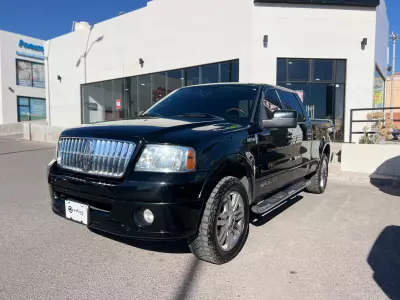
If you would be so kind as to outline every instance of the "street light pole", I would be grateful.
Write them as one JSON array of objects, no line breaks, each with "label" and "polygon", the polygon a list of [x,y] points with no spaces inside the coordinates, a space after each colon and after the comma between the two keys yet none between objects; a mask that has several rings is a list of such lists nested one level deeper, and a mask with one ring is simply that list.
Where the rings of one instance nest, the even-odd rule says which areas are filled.
[{"label": "street light pole", "polygon": [[[399,38],[399,35],[392,32],[391,37],[393,46],[392,61],[392,73],[391,88],[391,92],[390,107],[392,107],[393,107],[393,105],[394,99],[393,101],[394,95],[394,81],[395,73],[396,55],[396,42]],[[391,108],[390,111],[390,117],[392,121],[393,119],[393,109]]]}]

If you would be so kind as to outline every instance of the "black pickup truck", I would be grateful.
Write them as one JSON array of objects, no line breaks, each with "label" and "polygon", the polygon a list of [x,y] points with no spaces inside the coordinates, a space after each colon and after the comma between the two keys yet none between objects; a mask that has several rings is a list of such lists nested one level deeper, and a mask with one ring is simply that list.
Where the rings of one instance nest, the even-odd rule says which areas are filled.
[{"label": "black pickup truck", "polygon": [[65,130],[61,135],[58,143],[57,156],[48,166],[48,180],[53,211],[61,216],[86,225],[93,229],[127,237],[151,240],[186,239],[192,252],[200,259],[217,264],[226,263],[238,255],[245,243],[249,230],[249,221],[256,216],[265,214],[303,190],[319,194],[323,193],[327,184],[329,159],[331,152],[329,139],[332,123],[328,120],[310,120],[297,94],[290,90],[263,84],[235,84],[200,85],[182,88],[173,92],[151,107],[136,120],[119,121]]}]

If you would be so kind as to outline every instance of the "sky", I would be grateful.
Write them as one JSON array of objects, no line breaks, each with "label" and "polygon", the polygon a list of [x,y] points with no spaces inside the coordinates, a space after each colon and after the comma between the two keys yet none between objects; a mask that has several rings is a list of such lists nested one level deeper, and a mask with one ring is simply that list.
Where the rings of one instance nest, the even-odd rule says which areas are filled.
[{"label": "sky", "polygon": [[[43,0],[39,1],[25,0],[0,0],[0,29],[46,40],[65,34],[71,31],[73,21],[86,21],[93,24],[109,19],[116,16],[121,12],[128,12],[146,6],[147,0],[114,0],[110,1],[104,0],[70,0],[66,1],[58,0]],[[400,34],[400,20],[399,16],[400,8],[400,0],[386,0],[387,9],[390,25],[390,30]],[[400,40],[398,44],[396,70],[400,70]]]}]

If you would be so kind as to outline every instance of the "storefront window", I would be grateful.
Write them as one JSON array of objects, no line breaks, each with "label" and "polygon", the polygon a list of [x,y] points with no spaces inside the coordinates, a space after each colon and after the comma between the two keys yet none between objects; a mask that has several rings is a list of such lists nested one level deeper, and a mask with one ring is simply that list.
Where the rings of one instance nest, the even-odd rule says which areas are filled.
[{"label": "storefront window", "polygon": [[37,98],[21,97],[17,97],[17,112],[18,122],[26,121],[30,121],[46,119],[46,103],[45,99]]},{"label": "storefront window", "polygon": [[203,84],[210,83],[216,83],[220,80],[218,80],[219,72],[218,68],[219,68],[218,64],[209,64],[211,65],[206,65],[201,67],[202,82]]},{"label": "storefront window", "polygon": [[93,123],[107,121],[133,118],[137,118],[140,111],[144,111],[171,92],[184,86],[188,86],[201,83],[224,82],[235,82],[239,80],[239,60],[230,61],[168,71],[113,80],[82,85],[82,101],[83,123]]},{"label": "storefront window", "polygon": [[333,81],[334,61],[332,60],[314,60],[313,63],[313,80],[318,81],[326,81],[331,82]]},{"label": "storefront window", "polygon": [[374,86],[373,103],[373,107],[375,108],[379,108],[383,107],[383,103],[385,86],[385,82],[384,78],[380,73],[376,67],[375,71],[374,80]]},{"label": "storefront window", "polygon": [[153,104],[157,102],[163,98],[167,95],[167,79],[166,72],[161,72],[163,73],[159,73],[151,75],[152,77],[152,96]]},{"label": "storefront window", "polygon": [[187,68],[185,71],[185,86],[188,86],[200,84],[200,67],[193,67],[191,68]]},{"label": "storefront window", "polygon": [[310,60],[306,59],[292,59],[288,60],[288,80],[291,81],[309,81],[310,73]]},{"label": "storefront window", "polygon": [[[342,141],[344,132],[344,116],[345,94],[346,60],[340,60],[298,59],[282,58],[277,60],[277,84],[296,91],[303,103],[308,114],[311,118],[326,118],[332,120],[335,125],[335,141]],[[286,78],[285,70],[290,70]],[[312,66],[311,73],[309,77],[310,70],[309,66]]]},{"label": "storefront window", "polygon": [[17,85],[30,87],[45,88],[45,71],[44,64],[17,59],[16,61],[17,81]]},{"label": "storefront window", "polygon": [[179,88],[183,87],[184,83],[183,70],[179,70],[167,71],[167,79],[168,93],[170,93],[175,90]]}]

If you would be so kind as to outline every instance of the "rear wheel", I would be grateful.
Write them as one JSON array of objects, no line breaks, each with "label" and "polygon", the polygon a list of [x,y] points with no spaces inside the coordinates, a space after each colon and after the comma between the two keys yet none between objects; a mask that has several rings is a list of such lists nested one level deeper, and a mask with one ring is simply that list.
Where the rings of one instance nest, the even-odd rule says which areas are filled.
[{"label": "rear wheel", "polygon": [[323,154],[317,171],[310,179],[309,184],[305,190],[307,192],[317,194],[323,194],[326,188],[328,177],[328,160],[327,155]]},{"label": "rear wheel", "polygon": [[245,243],[248,235],[249,225],[249,206],[247,193],[245,188],[241,181],[234,177],[224,177],[216,186],[207,201],[197,236],[189,242],[189,247],[193,253],[200,259],[211,263],[218,264],[227,263],[238,255]]}]

